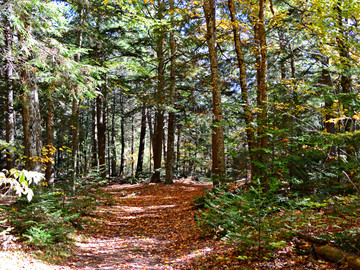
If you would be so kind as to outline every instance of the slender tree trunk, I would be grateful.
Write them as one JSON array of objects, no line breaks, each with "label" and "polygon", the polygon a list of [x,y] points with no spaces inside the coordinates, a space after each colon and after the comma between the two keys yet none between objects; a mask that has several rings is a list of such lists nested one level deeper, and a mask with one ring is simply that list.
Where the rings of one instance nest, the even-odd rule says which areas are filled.
[{"label": "slender tree trunk", "polygon": [[180,155],[181,139],[181,126],[179,123],[177,126],[177,141],[176,146],[177,144],[176,159],[176,171],[179,171],[180,163]]},{"label": "slender tree trunk", "polygon": [[149,130],[149,156],[149,170],[151,173],[152,169],[152,150],[154,142],[154,139],[152,125],[151,114],[150,116],[149,110],[146,111],[147,115]]},{"label": "slender tree trunk", "polygon": [[97,117],[96,100],[94,105],[93,103],[92,118],[92,136],[93,134],[92,141],[92,165],[98,172],[98,154],[97,156],[98,151],[97,148],[98,150],[97,144],[98,146],[97,139]]},{"label": "slender tree trunk", "polygon": [[[172,109],[168,114],[168,125],[167,148],[167,152],[165,170],[166,170],[165,181],[166,184],[172,184],[173,182],[174,145],[175,135],[175,114]],[[175,69],[175,60],[176,46],[174,36],[174,29],[170,33],[170,51],[171,55],[170,72],[169,98],[170,104],[168,104],[172,107],[174,106],[175,96],[175,82],[176,78]],[[170,10],[173,11],[175,7],[174,6],[174,0],[170,0]],[[174,28],[174,17],[172,14],[171,19],[171,24]]]},{"label": "slender tree trunk", "polygon": [[242,94],[242,101],[243,105],[245,122],[246,126],[247,141],[251,167],[251,176],[256,175],[256,169],[255,162],[256,162],[254,153],[255,143],[255,138],[254,131],[252,126],[253,120],[253,116],[250,107],[247,82],[246,69],[241,39],[239,31],[239,27],[237,25],[236,12],[234,0],[228,0],[228,5],[231,17],[232,27],[234,37],[235,49],[237,57],[240,76],[240,83]]},{"label": "slender tree trunk", "polygon": [[[325,112],[325,126],[327,133],[332,134],[334,134],[336,131],[334,122],[329,121],[334,117],[332,114],[332,108],[333,102],[331,98],[326,95],[325,100],[325,108],[324,106]],[[325,94],[329,92],[329,88],[332,88],[333,86],[329,70],[325,67],[322,71],[321,82],[324,87],[324,92]],[[335,157],[337,153],[335,144],[330,149],[330,156]]]},{"label": "slender tree trunk", "polygon": [[146,112],[145,107],[143,107],[141,113],[141,124],[140,137],[138,155],[138,159],[136,169],[135,177],[138,177],[141,172],[142,174],[143,168],[143,162],[145,146],[146,127]]},{"label": "slender tree trunk", "polygon": [[[265,21],[265,0],[259,0],[259,13],[256,19],[254,31],[255,35],[256,57],[257,83],[257,103],[260,111],[257,118],[258,126],[258,142],[256,154],[257,154],[257,161],[261,167],[267,161],[266,152],[265,150],[268,146],[268,137],[266,134],[267,124],[266,126],[267,118],[267,83],[266,79],[267,73],[267,46],[266,42]],[[258,168],[257,172],[259,176],[263,176],[265,172],[265,169]]]},{"label": "slender tree trunk", "polygon": [[51,185],[54,181],[54,175],[53,156],[55,152],[54,143],[54,104],[52,98],[52,96],[49,96],[47,102],[48,115],[47,115],[46,136],[46,159],[47,157],[46,166],[45,176],[46,182]]},{"label": "slender tree trunk", "polygon": [[112,149],[111,168],[111,174],[112,176],[116,176],[117,175],[116,164],[117,157],[116,154],[116,148],[115,141],[116,137],[115,130],[115,114],[116,96],[114,91],[114,96],[112,112],[112,120],[111,145]]},{"label": "slender tree trunk", "polygon": [[224,146],[223,125],[221,99],[221,86],[219,77],[218,66],[216,43],[215,11],[215,0],[205,0],[203,6],[206,19],[207,32],[206,37],[209,53],[211,72],[212,83],[211,83],[213,102],[213,114],[214,118],[212,128],[213,133],[212,136],[212,164],[213,182],[214,186],[217,186],[225,180],[225,153]]},{"label": "slender tree trunk", "polygon": [[[72,171],[71,172],[72,190],[75,191],[77,171],[77,160],[79,128],[79,102],[78,98],[79,96],[78,91],[79,90],[75,89],[74,96],[72,102],[72,142],[71,163],[71,167]],[[83,32],[80,30],[77,38],[76,44],[78,48],[82,48]],[[84,10],[81,4],[79,8],[80,19],[79,26],[80,29],[83,25],[84,15]],[[80,63],[80,54],[75,55],[75,60]]]},{"label": "slender tree trunk", "polygon": [[30,151],[31,147],[31,143],[30,122],[30,98],[28,94],[23,90],[23,92],[21,97],[22,103],[21,101],[22,109],[22,121],[24,141],[24,145],[25,165],[25,169],[30,170],[34,169],[33,168],[32,163],[30,157],[31,157],[31,153]]},{"label": "slender tree trunk", "polygon": [[[13,35],[11,29],[10,21],[6,18],[4,33],[5,41],[4,63],[5,65],[5,80],[7,88],[6,99],[6,143],[13,143],[15,140],[15,121],[14,98],[14,89],[13,72],[12,49],[11,51],[13,40]],[[9,148],[6,155],[6,162],[7,166],[6,166],[8,170],[15,167],[15,160],[13,151]]]},{"label": "slender tree trunk", "polygon": [[[72,132],[72,141],[71,162],[71,166],[72,172],[71,171],[72,188],[74,192],[75,190],[76,181],[77,169],[77,155],[78,145],[79,125],[79,101],[74,97],[72,101],[72,114],[71,118],[72,126],[71,124]],[[77,97],[77,92],[76,95]]]},{"label": "slender tree trunk", "polygon": [[[154,173],[152,174],[151,181],[153,183],[157,183],[161,182],[160,175],[161,164],[162,158],[162,151],[164,131],[164,111],[163,107],[164,101],[164,82],[165,84],[164,71],[165,65],[164,48],[165,30],[159,28],[157,35],[157,39],[156,50],[158,65],[157,75],[158,81],[157,80],[156,103],[154,134],[153,154],[154,164]],[[158,0],[158,12],[157,17],[159,20],[163,19],[164,6],[165,4],[162,0]]]},{"label": "slender tree trunk", "polygon": [[105,120],[106,122],[105,115],[106,94],[103,90],[103,96],[98,94],[96,103],[97,107],[97,116],[98,138],[98,150],[99,164],[101,175],[101,177],[106,178],[106,162],[105,158],[106,148],[106,125]]},{"label": "slender tree trunk", "polygon": [[41,118],[39,104],[39,98],[38,91],[36,85],[32,81],[30,77],[33,76],[30,72],[26,70],[22,70],[20,73],[20,79],[22,86],[23,93],[22,94],[22,113],[23,121],[24,143],[24,152],[26,160],[25,163],[25,168],[29,170],[41,172],[42,170],[42,165],[41,161],[42,155],[42,140],[41,135],[42,131],[41,124]]},{"label": "slender tree trunk", "polygon": [[132,130],[131,139],[131,177],[134,177],[134,163],[135,165],[134,156],[134,115],[132,115],[131,122],[131,132]]},{"label": "slender tree trunk", "polygon": [[121,145],[120,164],[120,176],[123,177],[124,175],[124,164],[125,160],[124,156],[125,150],[125,134],[124,119],[124,115],[123,98],[121,94],[120,96],[120,100],[121,118],[120,128],[121,130]]},{"label": "slender tree trunk", "polygon": [[[343,20],[344,20],[343,13],[342,1],[340,0],[336,3],[338,35],[336,36],[337,48],[340,58],[341,67],[341,71],[340,80],[341,90],[344,95],[342,99],[342,104],[344,108],[344,113],[347,118],[343,124],[345,132],[354,131],[354,126],[352,116],[354,112],[352,107],[351,86],[352,85],[351,78],[351,73],[350,52],[348,42],[348,34],[345,30]],[[349,149],[354,148],[351,146],[347,146],[347,153],[354,152]]]}]

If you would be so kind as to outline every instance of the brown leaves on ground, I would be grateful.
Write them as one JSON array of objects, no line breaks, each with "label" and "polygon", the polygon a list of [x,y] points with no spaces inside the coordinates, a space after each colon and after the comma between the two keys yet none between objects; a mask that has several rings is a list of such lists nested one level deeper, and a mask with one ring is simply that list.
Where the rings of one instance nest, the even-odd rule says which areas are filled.
[{"label": "brown leaves on ground", "polygon": [[216,240],[204,238],[195,221],[195,209],[193,203],[193,198],[202,195],[210,185],[191,181],[179,180],[173,185],[158,184],[112,185],[106,188],[105,192],[111,195],[110,206],[107,200],[95,210],[95,223],[88,228],[92,235],[85,241],[78,244],[78,249],[67,264],[73,269],[194,269],[191,263],[195,260],[199,261],[204,255],[222,250],[228,250],[232,248]]},{"label": "brown leaves on ground", "polygon": [[[210,237],[204,237],[196,222],[196,210],[192,200],[203,194],[212,185],[186,180],[177,180],[174,185],[156,184],[147,184],[125,185],[113,184],[104,189],[98,206],[91,217],[89,225],[85,226],[85,240],[78,242],[74,254],[60,266],[52,266],[44,264],[29,257],[25,258],[20,257],[1,259],[0,269],[52,269],[56,270],[119,269],[259,269],[343,269],[344,265],[331,264],[325,261],[317,260],[308,255],[302,256],[294,252],[294,245],[292,241],[288,242],[285,248],[278,250],[270,257],[266,259],[264,254],[257,256],[258,251],[249,249],[240,253],[232,246]],[[4,268],[5,264],[11,268]]]}]

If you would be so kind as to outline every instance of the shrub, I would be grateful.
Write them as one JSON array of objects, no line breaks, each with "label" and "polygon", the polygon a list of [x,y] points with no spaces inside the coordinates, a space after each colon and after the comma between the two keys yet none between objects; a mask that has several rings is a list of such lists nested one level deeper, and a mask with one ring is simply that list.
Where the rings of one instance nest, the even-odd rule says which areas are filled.
[{"label": "shrub", "polygon": [[198,219],[200,225],[204,231],[212,233],[226,241],[238,244],[239,247],[245,248],[254,247],[272,249],[270,248],[282,246],[285,242],[278,240],[276,236],[282,228],[280,225],[279,218],[274,218],[271,214],[279,210],[278,200],[273,196],[274,192],[277,187],[270,188],[265,193],[263,185],[259,181],[246,192],[237,193],[221,190],[217,190],[210,192],[203,198],[197,198],[197,203],[204,204],[205,209],[200,211]]}]

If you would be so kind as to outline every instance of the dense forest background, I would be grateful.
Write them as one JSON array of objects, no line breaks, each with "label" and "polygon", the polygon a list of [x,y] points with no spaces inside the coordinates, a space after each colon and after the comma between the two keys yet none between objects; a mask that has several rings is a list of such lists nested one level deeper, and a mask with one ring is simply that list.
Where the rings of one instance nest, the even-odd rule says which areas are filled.
[{"label": "dense forest background", "polygon": [[1,92],[2,138],[1,167],[9,169],[16,167],[39,171],[46,170],[46,181],[71,175],[74,182],[77,176],[101,171],[103,176],[133,177],[142,173],[153,175],[152,181],[159,181],[160,171],[170,183],[173,175],[221,176],[221,181],[251,177],[279,178],[295,184],[305,183],[307,188],[316,182],[343,181],[345,172],[356,183],[358,143],[357,133],[358,103],[358,3],[351,1],[264,1],[256,2],[211,1],[204,6],[198,1],[136,1],[132,3],[115,1],[3,1],[2,6],[2,68]]},{"label": "dense forest background", "polygon": [[[359,131],[360,105],[359,100],[360,2],[355,0],[211,0],[199,1],[165,0],[124,1],[120,0],[71,0],[65,1],[17,0],[0,2],[0,63],[0,165],[3,179],[31,178],[31,172],[44,173],[46,187],[60,181],[72,193],[86,181],[109,178],[131,183],[146,181],[171,184],[174,179],[192,176],[201,181],[212,181],[214,188],[225,189],[225,197],[216,193],[202,200],[223,206],[222,199],[231,197],[227,191],[242,178],[248,191],[247,199],[264,197],[268,205],[290,204],[307,196],[315,196],[313,207],[331,198],[359,193]],[[254,199],[248,209],[259,209],[262,204]],[[205,212],[209,220],[215,219],[210,212]],[[256,216],[266,218],[260,210]]]}]

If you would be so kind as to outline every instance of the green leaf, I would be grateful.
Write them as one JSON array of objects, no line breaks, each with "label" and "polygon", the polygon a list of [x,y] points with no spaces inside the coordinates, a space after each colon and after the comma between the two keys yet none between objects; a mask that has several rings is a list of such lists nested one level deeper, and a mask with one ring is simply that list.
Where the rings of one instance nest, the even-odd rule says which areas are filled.
[{"label": "green leaf", "polygon": [[26,181],[25,175],[23,172],[20,176],[19,180],[20,184],[24,186],[28,186],[28,183]]}]

